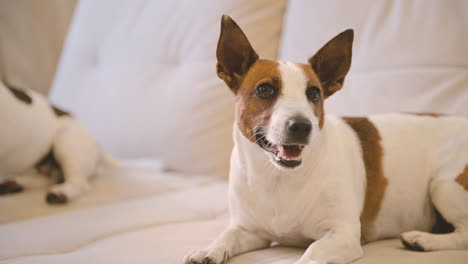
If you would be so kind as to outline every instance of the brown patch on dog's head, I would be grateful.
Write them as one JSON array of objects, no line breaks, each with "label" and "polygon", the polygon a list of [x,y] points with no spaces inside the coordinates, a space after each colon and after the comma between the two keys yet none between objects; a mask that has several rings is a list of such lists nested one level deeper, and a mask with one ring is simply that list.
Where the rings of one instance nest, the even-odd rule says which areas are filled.
[{"label": "brown patch on dog's head", "polygon": [[257,61],[259,57],[249,42],[247,38],[239,26],[229,16],[223,15],[221,25],[221,30],[216,53],[218,62],[217,65],[217,73],[220,78],[223,79],[233,92],[236,93],[244,77],[252,65]]},{"label": "brown patch on dog's head", "polygon": [[4,83],[5,87],[20,101],[24,103],[29,105],[32,104],[32,99],[26,92],[21,89],[15,87],[11,85]]},{"label": "brown patch on dog's head", "polygon": [[354,36],[354,32],[352,29],[348,29],[335,37],[324,45],[314,56],[309,59],[309,63],[314,71],[320,79],[325,93],[325,97],[329,97],[334,93],[342,88],[345,77],[349,70],[351,65],[352,55],[352,47]]},{"label": "brown patch on dog's head", "polygon": [[[278,62],[267,60],[261,60],[249,42],[247,38],[239,26],[229,16],[223,15],[221,23],[221,31],[217,48],[217,71],[218,75],[228,86],[235,95],[236,99],[236,120],[239,128],[246,138],[255,143],[255,128],[266,125],[271,115],[272,109],[277,97],[281,91],[281,79],[278,69]],[[265,99],[259,99],[256,95],[256,89],[262,85],[270,85],[276,92],[276,96]]]},{"label": "brown patch on dog's head", "polygon": [[383,150],[381,146],[381,139],[378,131],[374,124],[366,118],[344,118],[344,119],[356,133],[360,141],[365,169],[367,182],[366,186],[365,199],[363,210],[361,214],[361,226],[362,240],[366,241],[369,236],[372,235],[372,227],[380,209],[388,182],[383,173]]},{"label": "brown patch on dog's head", "polygon": [[[236,121],[239,128],[246,138],[253,142],[256,141],[254,128],[267,125],[271,115],[273,107],[278,97],[281,93],[281,77],[278,71],[278,62],[267,60],[258,60],[251,68],[242,81],[236,93]],[[269,85],[276,90],[276,96],[265,99],[261,99],[256,96],[256,89],[261,85],[265,85],[265,84]]]},{"label": "brown patch on dog's head", "polygon": [[462,186],[467,192],[468,190],[468,165],[466,165],[463,172],[456,178],[456,182]]},{"label": "brown patch on dog's head", "polygon": [[[282,79],[279,69],[279,62],[260,59],[240,27],[229,16],[223,15],[221,23],[221,31],[217,48],[217,74],[229,87],[236,97],[236,121],[243,135],[251,141],[255,143],[257,128],[267,125],[272,113],[273,107],[281,93]],[[320,101],[309,100],[314,114],[318,118],[320,129],[324,124],[324,105],[323,101],[341,88],[351,64],[353,35],[353,30],[348,30],[339,34],[322,47],[309,61],[310,65],[302,64],[297,64],[303,71],[308,79],[307,87],[296,87],[304,90],[304,97],[311,98],[306,94],[309,88],[316,88],[320,90]],[[267,84],[275,90],[275,96],[266,99],[256,96],[256,90],[263,84]]]}]

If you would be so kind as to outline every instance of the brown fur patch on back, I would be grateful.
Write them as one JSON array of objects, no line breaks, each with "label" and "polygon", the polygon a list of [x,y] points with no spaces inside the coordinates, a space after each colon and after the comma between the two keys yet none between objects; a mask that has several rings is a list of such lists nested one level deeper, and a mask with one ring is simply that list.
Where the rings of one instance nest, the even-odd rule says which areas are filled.
[{"label": "brown fur patch on back", "polygon": [[456,178],[456,182],[462,186],[467,192],[468,190],[468,165],[466,165],[463,172]]},{"label": "brown fur patch on back", "polygon": [[362,241],[366,241],[372,230],[372,226],[379,212],[388,182],[383,173],[383,151],[380,143],[381,139],[378,131],[374,124],[366,118],[349,118],[344,118],[344,119],[356,133],[360,141],[365,168],[367,181],[366,188],[364,206],[361,215],[361,227]]},{"label": "brown fur patch on back", "polygon": [[[246,138],[252,142],[256,141],[254,128],[267,125],[271,116],[272,110],[277,98],[281,95],[281,89],[282,83],[280,74],[278,70],[278,62],[267,60],[258,60],[251,68],[244,78],[236,95],[236,121],[239,128]],[[267,99],[261,99],[256,96],[255,91],[258,86],[264,83],[268,83],[278,90],[278,94],[275,98]]]},{"label": "brown fur patch on back", "polygon": [[309,87],[315,86],[319,88],[321,92],[321,100],[318,102],[313,104],[313,110],[316,117],[318,118],[319,122],[319,127],[323,129],[324,121],[324,107],[325,93],[323,88],[320,84],[320,81],[317,75],[312,69],[310,65],[306,64],[297,64],[298,66],[302,68],[308,79],[309,79],[308,86]]},{"label": "brown fur patch on back", "polygon": [[26,104],[32,104],[32,99],[27,93],[22,90],[8,84],[4,83],[5,85],[16,98],[20,101]]},{"label": "brown fur patch on back", "polygon": [[53,112],[54,110],[55,115],[59,117],[64,116],[69,116],[71,115],[67,112],[53,105],[51,105]]}]

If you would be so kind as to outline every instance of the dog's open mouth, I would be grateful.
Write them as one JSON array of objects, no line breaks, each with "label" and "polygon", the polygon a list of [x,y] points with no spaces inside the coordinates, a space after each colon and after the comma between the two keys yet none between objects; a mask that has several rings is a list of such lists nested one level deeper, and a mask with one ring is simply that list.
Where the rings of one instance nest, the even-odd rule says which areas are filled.
[{"label": "dog's open mouth", "polygon": [[302,160],[301,156],[305,145],[299,144],[278,145],[274,144],[266,139],[266,135],[261,131],[256,132],[256,141],[260,147],[269,152],[273,154],[273,160],[278,164],[284,167],[290,168],[294,168],[302,164]]}]

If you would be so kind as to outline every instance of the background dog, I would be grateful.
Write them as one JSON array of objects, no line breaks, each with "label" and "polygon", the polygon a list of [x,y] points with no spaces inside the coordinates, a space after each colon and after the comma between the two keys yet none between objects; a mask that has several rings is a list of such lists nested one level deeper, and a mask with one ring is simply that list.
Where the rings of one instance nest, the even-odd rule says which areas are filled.
[{"label": "background dog", "polygon": [[[305,64],[264,60],[260,59],[239,27],[230,17],[223,16],[217,52],[217,72],[236,96],[236,119],[234,127],[234,147],[231,158],[230,185],[229,195],[231,224],[207,249],[193,252],[184,258],[185,263],[223,263],[230,257],[250,251],[268,247],[274,242],[289,246],[307,247],[306,253],[295,263],[349,263],[363,255],[361,244],[379,239],[401,236],[405,248],[421,251],[468,248],[468,124],[468,120],[455,117],[434,115],[390,114],[366,117],[340,118],[324,114],[324,100],[340,90],[351,65],[353,34],[352,29],[342,32],[326,44]],[[438,220],[446,220],[444,228],[439,228]],[[434,234],[429,231],[445,232],[445,234]]]},{"label": "background dog", "polygon": [[91,176],[95,174],[99,164],[103,164],[110,168],[118,166],[114,159],[99,147],[94,138],[80,121],[68,113],[48,103],[47,99],[38,93],[30,90],[19,89],[1,82],[0,84],[0,194],[5,194],[18,192],[26,188],[42,187],[57,183],[49,188],[46,199],[49,204],[65,203],[75,198],[88,189],[89,180]]}]

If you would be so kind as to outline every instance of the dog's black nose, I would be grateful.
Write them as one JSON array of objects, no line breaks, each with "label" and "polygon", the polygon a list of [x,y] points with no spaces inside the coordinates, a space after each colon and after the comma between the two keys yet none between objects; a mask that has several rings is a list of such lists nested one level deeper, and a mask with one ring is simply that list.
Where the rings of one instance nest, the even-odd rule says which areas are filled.
[{"label": "dog's black nose", "polygon": [[306,140],[310,134],[312,129],[312,125],[310,121],[307,119],[303,117],[295,117],[287,121],[287,129],[290,137],[293,139],[300,140],[298,141]]}]

